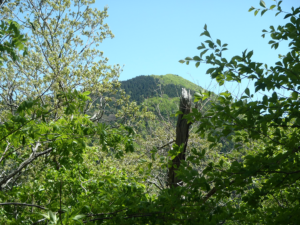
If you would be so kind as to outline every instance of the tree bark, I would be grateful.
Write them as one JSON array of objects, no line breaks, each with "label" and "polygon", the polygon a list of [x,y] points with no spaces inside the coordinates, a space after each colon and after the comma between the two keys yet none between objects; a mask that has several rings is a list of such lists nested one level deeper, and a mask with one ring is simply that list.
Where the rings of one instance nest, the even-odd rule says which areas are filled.
[{"label": "tree bark", "polygon": [[168,185],[171,187],[175,187],[179,186],[182,182],[181,180],[176,177],[176,172],[180,166],[181,160],[185,160],[186,154],[186,149],[188,141],[189,133],[189,128],[190,124],[188,124],[186,119],[182,119],[184,115],[190,114],[191,110],[191,99],[190,92],[189,92],[184,88],[182,88],[182,90],[179,109],[183,114],[178,115],[178,117],[176,129],[176,141],[175,143],[179,146],[184,145],[183,147],[183,151],[176,156],[172,161],[172,165],[169,169],[168,176]]}]

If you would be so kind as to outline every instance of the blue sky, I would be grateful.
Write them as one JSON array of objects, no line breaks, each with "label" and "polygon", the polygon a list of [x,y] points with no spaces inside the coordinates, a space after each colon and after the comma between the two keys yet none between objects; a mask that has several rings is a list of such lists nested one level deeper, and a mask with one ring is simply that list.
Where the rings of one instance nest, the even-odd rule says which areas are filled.
[{"label": "blue sky", "polygon": [[[284,14],[275,17],[276,11],[268,11],[261,18],[260,14],[254,17],[254,11],[248,12],[249,7],[261,8],[258,0],[192,0],[188,1],[166,0],[139,1],[135,0],[96,0],[95,7],[101,10],[104,6],[108,6],[109,18],[105,21],[116,36],[112,39],[106,39],[99,47],[109,59],[109,64],[116,64],[125,65],[119,80],[126,80],[139,75],[162,75],[170,73],[177,74],[206,88],[217,88],[211,82],[210,76],[205,74],[208,67],[202,64],[199,68],[195,68],[194,64],[187,65],[177,62],[188,56],[192,57],[201,53],[195,48],[206,40],[205,36],[200,36],[206,23],[213,40],[219,39],[224,43],[228,44],[228,49],[226,56],[230,57],[241,54],[245,49],[254,50],[253,59],[259,62],[263,62],[272,65],[278,60],[278,54],[285,54],[288,50],[287,43],[281,44],[277,50],[271,49],[268,44],[269,38],[261,38],[262,29],[269,29],[270,25],[278,25],[287,23],[287,20],[283,20]],[[291,6],[300,7],[300,0],[283,0],[281,5],[283,11],[291,12]],[[272,0],[265,0],[267,7],[276,3]],[[234,88],[227,84],[226,89]],[[243,84],[243,88],[248,84]]]}]

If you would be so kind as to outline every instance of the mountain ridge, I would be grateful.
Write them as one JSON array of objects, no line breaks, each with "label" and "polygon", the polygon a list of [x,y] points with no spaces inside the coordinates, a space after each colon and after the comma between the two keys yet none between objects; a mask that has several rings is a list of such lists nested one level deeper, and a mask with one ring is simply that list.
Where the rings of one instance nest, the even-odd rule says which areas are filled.
[{"label": "mountain ridge", "polygon": [[121,81],[121,87],[126,93],[126,94],[130,95],[131,100],[136,101],[139,105],[146,99],[167,95],[169,98],[180,97],[181,92],[181,88],[185,88],[190,90],[192,97],[195,92],[200,90],[204,90],[203,88],[194,83],[183,78],[178,75],[174,74],[167,74],[165,75],[140,75],[133,78],[125,81]]}]

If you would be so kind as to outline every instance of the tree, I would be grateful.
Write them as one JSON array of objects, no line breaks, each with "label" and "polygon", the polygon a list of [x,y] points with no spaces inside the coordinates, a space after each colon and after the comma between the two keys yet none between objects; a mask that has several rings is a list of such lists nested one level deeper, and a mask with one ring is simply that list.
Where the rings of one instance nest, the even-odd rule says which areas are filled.
[{"label": "tree", "polygon": [[[21,1],[7,2],[0,13],[8,22],[2,22],[1,33],[10,35],[12,42],[4,42],[5,49],[1,49],[3,65],[0,69],[0,147],[0,224],[10,224],[31,223],[48,220],[53,223],[77,223],[86,216],[98,216],[98,212],[113,212],[133,204],[143,197],[142,186],[119,171],[98,171],[103,167],[99,166],[97,170],[89,170],[90,166],[97,160],[96,155],[100,151],[113,153],[118,158],[125,152],[133,151],[133,129],[123,126],[111,128],[101,121],[108,99],[104,94],[116,92],[119,88],[118,78],[120,67],[107,65],[108,59],[103,57],[103,53],[95,49],[106,37],[114,37],[107,24],[102,23],[107,16],[107,7],[102,11],[88,7],[95,1],[77,0],[71,2],[54,0],[44,1]],[[23,36],[19,34],[19,28],[15,22],[9,22],[12,18],[19,19],[20,27],[27,33],[25,45],[28,49],[28,54],[22,56],[18,50],[22,49]],[[136,200],[124,202],[128,198],[120,198],[123,194]],[[47,213],[40,214],[41,210]],[[114,194],[110,195],[113,188]],[[106,201],[100,200],[106,197]]]},{"label": "tree", "polygon": [[[261,1],[262,10],[252,7],[249,11],[255,10],[255,16],[260,10],[262,15],[267,11],[277,8],[276,16],[280,13],[286,14],[284,18],[290,21],[286,24],[276,29],[270,25],[270,31],[263,30],[264,33],[270,33],[271,40],[269,44],[276,49],[282,41],[289,41],[290,51],[271,67],[252,61],[253,51],[244,51],[241,56],[236,56],[229,60],[222,57],[222,52],[226,50],[227,43],[222,45],[219,39],[215,42],[211,37],[205,24],[203,35],[211,38],[205,42],[209,45],[207,46],[203,43],[197,48],[202,51],[199,56],[185,58],[180,63],[196,61],[196,68],[202,63],[211,64],[213,67],[206,72],[221,85],[228,81],[239,82],[243,79],[255,80],[255,92],[267,90],[271,96],[264,95],[262,100],[253,101],[253,95],[247,87],[241,99],[234,99],[229,91],[219,94],[218,104],[214,104],[209,113],[204,116],[199,112],[194,111],[188,117],[191,122],[200,121],[198,132],[202,137],[206,136],[211,143],[210,150],[214,147],[222,137],[228,137],[234,140],[236,144],[233,152],[225,157],[221,157],[218,163],[208,165],[194,182],[186,181],[190,188],[199,181],[201,190],[198,201],[203,209],[201,213],[205,224],[214,224],[226,221],[229,225],[238,223],[251,224],[257,223],[264,224],[296,224],[300,222],[297,214],[299,207],[299,192],[298,188],[300,175],[299,158],[299,140],[300,136],[299,127],[299,78],[300,8],[293,8],[291,13],[283,12],[280,6],[281,1],[267,8],[265,3]],[[280,90],[288,90],[289,96],[279,95]],[[199,160],[203,156],[193,157],[193,160]],[[206,55],[209,50],[213,51],[210,55]],[[189,166],[182,171],[189,171]],[[198,95],[197,100],[204,99]]]},{"label": "tree", "polygon": [[[14,17],[10,11],[15,12],[19,11],[23,12],[24,18],[20,23],[30,35],[28,37],[28,46],[30,50],[27,57],[22,58],[20,62],[14,63],[8,59],[5,67],[1,69],[1,83],[6,83],[9,89],[2,89],[3,95],[1,102],[10,102],[10,107],[6,104],[2,104],[2,109],[12,111],[24,100],[30,98],[35,99],[40,98],[44,104],[51,102],[51,104],[57,105],[59,101],[50,102],[61,91],[68,89],[72,90],[91,91],[91,103],[98,101],[104,109],[107,99],[103,98],[103,93],[111,91],[119,86],[117,79],[119,75],[120,66],[107,66],[108,59],[103,57],[103,52],[92,48],[98,46],[106,37],[114,37],[107,24],[103,24],[103,20],[107,17],[107,8],[101,11],[87,7],[94,1],[72,1],[74,2],[66,1],[28,1],[9,3],[3,7],[2,15],[9,19]],[[94,120],[99,119],[101,113],[95,114]],[[87,104],[85,111],[87,111],[92,104]],[[72,6],[74,10],[68,12]],[[29,13],[28,17],[25,13]]]}]

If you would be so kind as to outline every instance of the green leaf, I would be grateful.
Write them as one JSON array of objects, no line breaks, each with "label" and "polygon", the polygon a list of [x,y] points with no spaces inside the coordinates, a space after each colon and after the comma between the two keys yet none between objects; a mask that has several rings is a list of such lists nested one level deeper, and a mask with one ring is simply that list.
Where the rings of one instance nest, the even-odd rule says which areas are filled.
[{"label": "green leaf", "polygon": [[202,42],[200,47],[199,45],[197,48],[198,50],[206,48],[204,44]]},{"label": "green leaf", "polygon": [[260,10],[258,8],[254,13],[255,17],[257,15]]},{"label": "green leaf", "polygon": [[40,213],[40,215],[49,220],[50,220],[50,216],[48,211],[47,213]]},{"label": "green leaf", "polygon": [[201,34],[200,36],[206,35],[204,36],[210,37],[210,35],[208,31],[205,31],[202,33]]},{"label": "green leaf", "polygon": [[195,97],[194,102],[197,102],[203,98],[203,95],[198,92],[197,91],[194,95],[194,99]]},{"label": "green leaf", "polygon": [[298,92],[292,92],[292,98],[293,100],[297,100],[298,98]]},{"label": "green leaf", "polygon": [[200,57],[201,57],[210,49],[207,49],[205,50],[200,53]]},{"label": "green leaf", "polygon": [[256,8],[252,7],[247,11],[250,12],[254,10]]},{"label": "green leaf", "polygon": [[50,221],[51,221],[55,224],[58,222],[58,218],[56,214],[55,214],[51,211],[49,211]]},{"label": "green leaf", "polygon": [[285,19],[286,19],[292,16],[294,14],[286,14],[284,18]]},{"label": "green leaf", "polygon": [[265,9],[266,7],[265,2],[262,0],[260,0],[260,6],[264,7]]},{"label": "green leaf", "polygon": [[202,98],[204,96],[198,92],[195,92],[194,97],[197,98]]},{"label": "green leaf", "polygon": [[263,10],[261,11],[261,15],[262,17],[267,10],[268,12],[268,9]]},{"label": "green leaf", "polygon": [[221,47],[221,42],[218,38],[217,41],[216,41],[219,46]]},{"label": "green leaf", "polygon": [[198,62],[195,64],[196,68],[198,68],[200,64],[200,62]]},{"label": "green leaf", "polygon": [[194,55],[193,60],[198,61],[200,61],[201,60],[199,56],[195,56]]},{"label": "green leaf", "polygon": [[87,92],[83,92],[82,94],[87,96],[90,95],[91,92],[89,91],[85,91]]},{"label": "green leaf", "polygon": [[206,74],[210,74],[214,72],[215,70],[215,68],[209,68],[206,72]]},{"label": "green leaf", "polygon": [[246,95],[250,96],[250,92],[249,88],[246,88],[245,91]]},{"label": "green leaf", "polygon": [[252,51],[248,52],[248,53],[246,57],[249,59],[252,57],[253,53],[253,51]]},{"label": "green leaf", "polygon": [[77,215],[74,217],[73,218],[74,221],[78,221],[86,217],[86,215],[80,214],[78,215]]},{"label": "green leaf", "polygon": [[183,112],[182,111],[178,111],[175,113],[175,117],[181,114],[183,114]]}]

